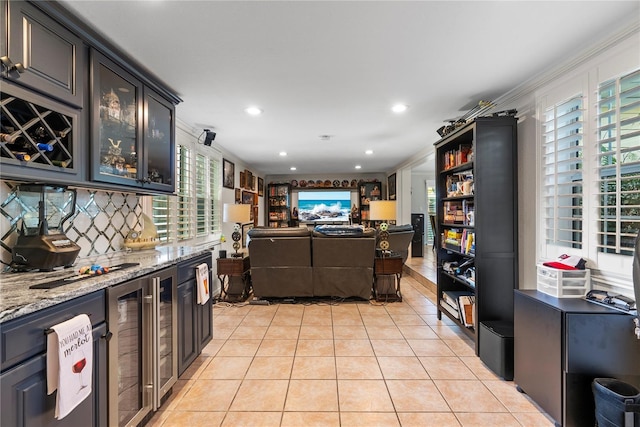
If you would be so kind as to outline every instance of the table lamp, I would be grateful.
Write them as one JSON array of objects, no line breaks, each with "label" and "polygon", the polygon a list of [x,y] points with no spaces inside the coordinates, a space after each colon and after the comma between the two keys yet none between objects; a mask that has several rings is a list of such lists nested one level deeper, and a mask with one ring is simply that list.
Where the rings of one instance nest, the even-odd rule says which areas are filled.
[{"label": "table lamp", "polygon": [[247,204],[224,204],[223,209],[223,222],[234,222],[234,230],[232,234],[233,246],[235,253],[231,255],[234,257],[240,257],[243,255],[238,252],[241,246],[240,241],[242,237],[240,230],[241,230],[241,224],[246,223],[250,221],[251,205]]},{"label": "table lamp", "polygon": [[396,218],[396,201],[386,200],[378,200],[374,201],[371,201],[369,207],[370,220],[375,221],[382,221],[379,225],[379,240],[378,245],[383,254],[388,253],[390,245],[388,240],[389,236],[388,229],[388,221],[395,220]]}]

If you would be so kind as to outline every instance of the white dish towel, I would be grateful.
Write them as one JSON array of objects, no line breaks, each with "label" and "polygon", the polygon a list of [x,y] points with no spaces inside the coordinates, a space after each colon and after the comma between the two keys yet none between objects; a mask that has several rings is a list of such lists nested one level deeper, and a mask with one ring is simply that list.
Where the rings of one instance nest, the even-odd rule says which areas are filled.
[{"label": "white dish towel", "polygon": [[93,351],[92,326],[88,315],[82,314],[51,327],[52,331],[47,338],[47,394],[52,394],[57,388],[55,419],[62,419],[67,415],[91,394],[92,388],[93,364]]},{"label": "white dish towel", "polygon": [[196,267],[197,289],[197,303],[203,305],[209,300],[210,296],[208,266],[205,262]]}]

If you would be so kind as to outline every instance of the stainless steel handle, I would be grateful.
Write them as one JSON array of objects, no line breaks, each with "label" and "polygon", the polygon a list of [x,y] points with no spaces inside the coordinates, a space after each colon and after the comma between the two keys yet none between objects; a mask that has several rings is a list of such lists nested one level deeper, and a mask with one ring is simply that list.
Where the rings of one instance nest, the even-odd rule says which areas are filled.
[{"label": "stainless steel handle", "polygon": [[153,410],[156,411],[160,405],[160,392],[159,363],[159,333],[160,311],[160,306],[159,302],[160,294],[160,278],[155,276],[152,280],[151,290],[152,300],[152,341],[151,345],[152,353],[151,361],[152,371],[152,380],[155,385],[153,392]]}]

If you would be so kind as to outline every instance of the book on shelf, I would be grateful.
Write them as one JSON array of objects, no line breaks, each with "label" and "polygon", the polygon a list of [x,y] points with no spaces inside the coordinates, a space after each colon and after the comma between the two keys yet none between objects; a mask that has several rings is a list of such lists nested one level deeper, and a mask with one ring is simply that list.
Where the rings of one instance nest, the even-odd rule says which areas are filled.
[{"label": "book on shelf", "polygon": [[472,151],[472,146],[467,144],[461,144],[458,148],[450,150],[445,152],[443,161],[444,163],[444,169],[446,170],[469,162]]},{"label": "book on shelf", "polygon": [[475,327],[474,319],[475,305],[475,296],[471,295],[461,295],[458,301],[460,309],[461,316],[461,320],[465,327]]},{"label": "book on shelf", "polygon": [[454,317],[454,318],[459,320],[459,313],[457,309],[453,306],[452,306],[443,299],[441,301],[441,306]]},{"label": "book on shelf", "polygon": [[442,291],[442,297],[443,307],[452,314],[454,314],[451,310],[455,311],[455,317],[459,320],[467,327],[474,327],[474,316],[473,318],[475,299],[473,292],[465,291]]}]

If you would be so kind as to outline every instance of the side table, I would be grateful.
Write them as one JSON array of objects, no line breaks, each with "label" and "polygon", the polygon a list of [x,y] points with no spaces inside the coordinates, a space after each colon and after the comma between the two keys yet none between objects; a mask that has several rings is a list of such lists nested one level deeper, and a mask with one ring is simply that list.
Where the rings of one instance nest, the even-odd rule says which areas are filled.
[{"label": "side table", "polygon": [[220,300],[232,302],[243,301],[249,296],[250,290],[250,260],[249,256],[242,256],[244,257],[220,258],[217,259],[217,276],[221,285],[221,289]]},{"label": "side table", "polygon": [[404,263],[401,256],[391,255],[390,256],[376,257],[374,261],[374,296],[377,302],[387,302],[402,301],[400,282],[402,275]]}]

